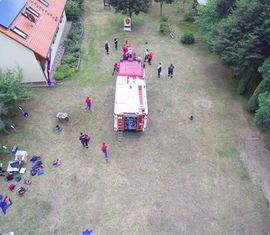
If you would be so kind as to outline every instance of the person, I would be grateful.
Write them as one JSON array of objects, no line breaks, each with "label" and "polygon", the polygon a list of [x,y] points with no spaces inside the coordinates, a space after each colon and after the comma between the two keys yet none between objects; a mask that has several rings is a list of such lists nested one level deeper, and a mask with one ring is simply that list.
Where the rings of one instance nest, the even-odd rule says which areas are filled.
[{"label": "person", "polygon": [[28,178],[25,178],[24,180],[24,184],[29,185],[31,185],[32,181]]},{"label": "person", "polygon": [[92,101],[90,97],[88,95],[85,100],[86,105],[86,109],[91,110],[92,110]]},{"label": "person", "polygon": [[114,38],[114,42],[115,50],[118,50],[118,38]]},{"label": "person", "polygon": [[118,72],[118,66],[119,68],[118,63],[114,63],[113,69],[112,76],[114,76],[115,72]]},{"label": "person", "polygon": [[101,146],[101,150],[104,154],[104,158],[106,162],[107,163],[108,163],[108,159],[109,161],[108,156],[108,145],[104,142],[102,142]]},{"label": "person", "polygon": [[108,41],[106,41],[104,47],[107,55],[108,53],[109,55],[109,45]]},{"label": "person", "polygon": [[80,140],[83,147],[85,147],[85,140],[84,135],[81,131],[80,134],[79,140]]},{"label": "person", "polygon": [[85,143],[85,147],[88,148],[89,146],[88,145],[90,140],[90,136],[86,134],[84,135]]},{"label": "person", "polygon": [[151,52],[150,51],[147,57],[149,66],[150,64],[151,66],[151,62],[153,57],[153,53]]},{"label": "person", "polygon": [[145,63],[148,59],[149,50],[147,49],[145,49],[145,56],[144,61]]},{"label": "person", "polygon": [[173,64],[170,64],[169,68],[168,66],[168,77],[173,78],[173,74],[174,68],[175,68]]},{"label": "person", "polygon": [[158,72],[158,78],[160,78],[160,76],[162,69],[162,64],[160,62],[157,68]]},{"label": "person", "polygon": [[191,122],[194,118],[194,116],[192,114],[190,117]]}]

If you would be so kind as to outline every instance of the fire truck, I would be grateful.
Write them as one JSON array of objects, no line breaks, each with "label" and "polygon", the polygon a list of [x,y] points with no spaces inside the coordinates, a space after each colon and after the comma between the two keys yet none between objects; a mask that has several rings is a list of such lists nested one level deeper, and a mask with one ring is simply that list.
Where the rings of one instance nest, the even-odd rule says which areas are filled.
[{"label": "fire truck", "polygon": [[120,60],[118,75],[116,81],[115,99],[114,110],[114,130],[120,134],[127,130],[132,131],[141,132],[145,131],[147,126],[148,112],[145,76],[145,70],[143,64],[140,60],[130,59]]}]

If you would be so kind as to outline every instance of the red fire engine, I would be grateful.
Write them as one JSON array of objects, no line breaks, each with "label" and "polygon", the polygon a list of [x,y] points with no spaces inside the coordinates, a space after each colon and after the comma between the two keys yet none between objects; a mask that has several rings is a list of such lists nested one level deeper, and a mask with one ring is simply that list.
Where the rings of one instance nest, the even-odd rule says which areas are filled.
[{"label": "red fire engine", "polygon": [[121,60],[119,64],[119,68],[118,75],[116,81],[115,99],[114,112],[114,130],[120,132],[120,133],[126,130],[130,130],[139,132],[143,132],[146,128],[147,124],[148,113],[147,98],[146,93],[145,70],[142,62],[137,57],[136,59],[132,58]]}]

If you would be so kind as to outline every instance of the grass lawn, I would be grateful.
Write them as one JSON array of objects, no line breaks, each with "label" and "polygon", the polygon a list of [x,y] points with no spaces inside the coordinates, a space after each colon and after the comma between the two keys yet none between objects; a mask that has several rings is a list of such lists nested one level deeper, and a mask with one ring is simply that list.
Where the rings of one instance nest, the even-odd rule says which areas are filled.
[{"label": "grass lawn", "polygon": [[[8,192],[6,181],[0,177],[0,192],[11,197],[14,203],[8,211],[6,216],[0,216],[0,232],[5,233],[12,231],[17,235],[80,234],[85,228],[92,228],[95,234],[165,234],[268,234],[270,230],[270,212],[269,205],[260,187],[253,183],[248,171],[243,166],[240,157],[245,148],[246,133],[252,131],[252,125],[242,107],[242,99],[237,96],[234,90],[231,72],[217,60],[207,56],[206,50],[200,43],[187,47],[168,37],[161,37],[158,32],[159,24],[159,6],[154,4],[149,14],[137,16],[134,20],[136,24],[133,31],[129,33],[122,30],[122,16],[116,15],[109,9],[104,9],[101,0],[85,1],[83,55],[80,71],[71,79],[51,89],[35,89],[33,99],[23,105],[31,114],[30,118],[22,119],[19,114],[15,120],[17,133],[1,136],[1,141],[9,146],[16,144],[31,154],[41,154],[46,164],[44,176],[33,176],[33,182],[23,198],[19,198],[15,192]],[[146,66],[149,115],[151,120],[148,131],[142,134],[126,132],[124,142],[118,143],[113,128],[113,112],[115,79],[111,76],[113,63],[119,60],[121,52],[113,50],[113,40],[115,36],[119,38],[121,45],[127,38],[137,53],[142,53],[146,47],[154,52],[153,66]],[[56,135],[52,130],[56,124],[55,115],[58,111],[67,111],[70,115],[70,121],[63,125],[63,131]],[[82,148],[78,139],[80,131],[88,133],[92,138],[88,151]],[[98,146],[104,139],[109,145],[110,164],[106,164]],[[93,109],[91,113],[84,109],[84,98],[89,95],[93,100]],[[174,79],[168,79],[166,75],[167,67],[171,62],[176,66]],[[161,79],[157,78],[156,66],[161,61],[164,69]],[[53,169],[51,162],[59,157],[63,162],[62,166]],[[103,46],[107,39],[111,45],[110,55],[106,55]],[[194,115],[194,121],[189,120],[190,115]]]}]

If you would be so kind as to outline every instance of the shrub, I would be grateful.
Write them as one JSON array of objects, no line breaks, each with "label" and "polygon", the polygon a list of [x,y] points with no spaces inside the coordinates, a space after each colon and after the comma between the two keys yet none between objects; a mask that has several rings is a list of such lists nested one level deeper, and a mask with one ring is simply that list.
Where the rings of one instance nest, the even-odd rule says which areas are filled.
[{"label": "shrub", "polygon": [[163,16],[161,18],[161,22],[168,22],[169,21],[169,17]]},{"label": "shrub", "polygon": [[241,95],[243,95],[245,93],[250,82],[253,77],[254,73],[253,73],[249,71],[248,71],[244,73],[243,76],[239,82],[237,89],[237,93]]},{"label": "shrub", "polygon": [[79,52],[80,50],[80,45],[75,45],[75,46],[71,48],[70,52],[73,53]]},{"label": "shrub", "polygon": [[264,129],[270,130],[270,94],[269,92],[265,92],[261,94],[260,94],[258,98],[259,102],[259,108],[256,112],[255,117],[255,123],[257,127]]},{"label": "shrub", "polygon": [[68,55],[65,55],[62,59],[62,63],[65,64],[70,64],[68,65],[73,64],[77,61],[77,60],[78,59],[71,54]]},{"label": "shrub", "polygon": [[81,11],[81,9],[79,3],[74,0],[69,0],[66,5],[65,9],[67,18],[69,20],[75,20],[79,18]]},{"label": "shrub", "polygon": [[187,32],[183,34],[180,39],[181,43],[186,44],[193,44],[195,41],[193,34],[189,32]]},{"label": "shrub", "polygon": [[68,66],[70,65],[64,64],[59,66],[58,66],[56,70],[56,72],[54,76],[54,79],[57,80],[62,80],[70,76],[74,73],[76,72],[76,68],[72,67]]},{"label": "shrub", "polygon": [[74,41],[76,41],[80,40],[80,31],[78,29],[74,28],[73,28],[69,31],[68,36],[68,38]]},{"label": "shrub", "polygon": [[184,16],[184,20],[190,22],[194,22],[195,20],[195,16],[193,12],[188,12],[190,13],[186,13]]},{"label": "shrub", "polygon": [[171,28],[169,23],[164,21],[160,23],[160,29],[159,30],[161,34],[165,35],[170,33],[171,32]]},{"label": "shrub", "polygon": [[72,41],[68,39],[69,40],[65,40],[63,44],[65,48],[67,48],[71,46],[72,46],[73,42]]}]

